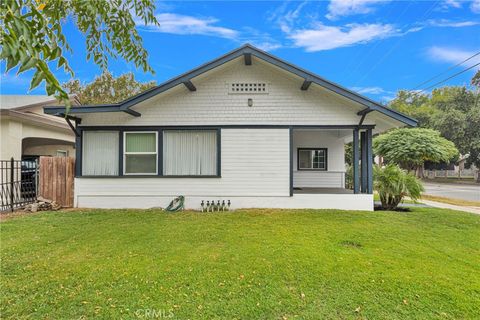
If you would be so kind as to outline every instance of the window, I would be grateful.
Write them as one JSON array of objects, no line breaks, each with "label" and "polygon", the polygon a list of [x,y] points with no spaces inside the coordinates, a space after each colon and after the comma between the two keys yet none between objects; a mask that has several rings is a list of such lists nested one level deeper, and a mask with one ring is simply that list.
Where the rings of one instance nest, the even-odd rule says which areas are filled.
[{"label": "window", "polygon": [[299,170],[318,170],[327,171],[327,148],[319,148],[317,149],[298,149],[297,168]]},{"label": "window", "polygon": [[218,175],[217,170],[217,131],[207,130],[166,130],[163,134],[163,174],[173,176],[214,176]]},{"label": "window", "polygon": [[118,175],[119,139],[119,131],[84,131],[83,134],[82,169],[82,175],[89,176],[113,176]]},{"label": "window", "polygon": [[68,151],[66,150],[57,150],[56,152],[56,156],[59,157],[68,157]]},{"label": "window", "polygon": [[157,132],[124,132],[124,175],[144,175],[157,174],[158,153],[157,150],[158,143],[157,142]]}]

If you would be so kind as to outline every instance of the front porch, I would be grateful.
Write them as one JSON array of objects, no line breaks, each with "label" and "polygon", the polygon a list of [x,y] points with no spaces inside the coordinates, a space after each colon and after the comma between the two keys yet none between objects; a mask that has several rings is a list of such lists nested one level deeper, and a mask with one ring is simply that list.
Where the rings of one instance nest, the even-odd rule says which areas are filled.
[{"label": "front porch", "polygon": [[[340,128],[292,128],[291,133],[291,196],[298,195],[319,195],[323,194],[336,195],[373,194],[373,178],[372,127]],[[345,151],[345,147],[347,143],[352,143],[351,159],[352,167],[347,182],[347,167]]]}]

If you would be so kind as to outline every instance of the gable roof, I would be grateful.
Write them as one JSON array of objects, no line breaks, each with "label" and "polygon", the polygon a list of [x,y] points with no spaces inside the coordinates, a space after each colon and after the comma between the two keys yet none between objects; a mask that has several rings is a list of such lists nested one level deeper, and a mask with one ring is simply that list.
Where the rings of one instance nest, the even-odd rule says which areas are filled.
[{"label": "gable roof", "polygon": [[[86,106],[79,108],[72,107],[70,112],[75,113],[106,112],[125,112],[138,117],[141,114],[129,108],[143,101],[168,90],[182,83],[194,92],[195,88],[190,80],[197,76],[211,70],[239,57],[244,56],[246,64],[251,64],[251,57],[253,56],[298,76],[305,79],[301,89],[305,91],[312,82],[362,105],[366,108],[357,114],[362,115],[372,111],[377,111],[403,123],[410,126],[416,126],[417,121],[395,110],[388,108],[377,102],[308,71],[283,60],[257,48],[249,44],[245,45],[200,66],[194,69],[171,79],[159,85],[118,103],[114,104],[90,106]],[[45,109],[45,113],[52,114],[63,114],[66,112],[64,107],[49,107]]]}]

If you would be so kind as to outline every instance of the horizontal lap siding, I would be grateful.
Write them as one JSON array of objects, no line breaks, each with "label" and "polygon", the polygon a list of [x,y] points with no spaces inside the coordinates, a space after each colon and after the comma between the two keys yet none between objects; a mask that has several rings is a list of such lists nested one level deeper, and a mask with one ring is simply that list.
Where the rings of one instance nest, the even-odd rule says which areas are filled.
[{"label": "horizontal lap siding", "polygon": [[331,172],[299,171],[295,171],[294,174],[294,187],[314,187],[327,188],[344,188],[344,172]]},{"label": "horizontal lap siding", "polygon": [[289,196],[289,129],[222,129],[221,140],[222,178],[81,178],[77,178],[75,188],[78,206],[82,206],[82,197],[127,196],[174,196],[178,195],[193,196]]}]

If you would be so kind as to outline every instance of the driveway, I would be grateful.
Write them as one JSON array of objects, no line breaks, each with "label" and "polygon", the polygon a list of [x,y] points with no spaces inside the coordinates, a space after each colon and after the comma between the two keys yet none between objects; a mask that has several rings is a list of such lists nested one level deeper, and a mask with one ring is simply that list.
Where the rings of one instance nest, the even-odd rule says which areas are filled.
[{"label": "driveway", "polygon": [[425,194],[436,196],[458,199],[466,200],[471,201],[480,201],[480,185],[468,185],[454,184],[436,183],[424,182],[423,184],[425,188]]}]

